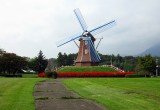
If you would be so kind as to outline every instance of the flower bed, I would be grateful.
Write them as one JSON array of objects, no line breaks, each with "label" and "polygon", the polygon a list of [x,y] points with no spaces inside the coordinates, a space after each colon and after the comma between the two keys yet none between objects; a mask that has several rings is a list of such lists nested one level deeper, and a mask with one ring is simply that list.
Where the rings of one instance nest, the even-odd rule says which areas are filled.
[{"label": "flower bed", "polygon": [[135,72],[58,72],[58,77],[125,77],[125,75],[130,74],[135,74]]},{"label": "flower bed", "polygon": [[45,72],[42,72],[38,74],[38,77],[45,77]]}]

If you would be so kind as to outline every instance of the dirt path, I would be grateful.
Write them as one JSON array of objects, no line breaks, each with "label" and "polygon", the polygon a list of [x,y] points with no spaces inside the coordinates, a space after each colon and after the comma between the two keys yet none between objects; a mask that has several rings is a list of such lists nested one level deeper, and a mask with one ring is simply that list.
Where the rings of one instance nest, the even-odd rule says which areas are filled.
[{"label": "dirt path", "polygon": [[63,85],[61,81],[63,79],[55,79],[53,80],[49,80],[44,82],[40,82],[36,84],[35,89],[34,95],[35,99],[36,106],[36,110],[106,110],[105,108],[99,105],[92,101],[87,100],[80,98],[80,96],[69,90]]}]

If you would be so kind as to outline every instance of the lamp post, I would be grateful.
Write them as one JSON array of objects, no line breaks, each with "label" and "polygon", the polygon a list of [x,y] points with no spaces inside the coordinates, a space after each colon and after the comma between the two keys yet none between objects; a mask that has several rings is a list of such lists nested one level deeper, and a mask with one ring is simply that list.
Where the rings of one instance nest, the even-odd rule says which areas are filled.
[{"label": "lamp post", "polygon": [[158,78],[158,59],[156,59],[156,66],[157,64],[156,69],[156,75]]},{"label": "lamp post", "polygon": [[111,63],[111,67],[113,65],[112,62],[112,54],[111,56],[111,62],[110,60]]}]

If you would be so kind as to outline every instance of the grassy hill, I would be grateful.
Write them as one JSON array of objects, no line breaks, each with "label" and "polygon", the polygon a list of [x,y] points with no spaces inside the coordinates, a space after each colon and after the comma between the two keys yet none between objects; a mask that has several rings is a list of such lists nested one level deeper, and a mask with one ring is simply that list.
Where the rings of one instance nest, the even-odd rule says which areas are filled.
[{"label": "grassy hill", "polygon": [[62,68],[59,70],[57,71],[60,72],[116,72],[116,70],[112,69],[114,68],[108,67],[95,66],[83,67],[77,67],[71,66],[73,67],[66,67]]}]

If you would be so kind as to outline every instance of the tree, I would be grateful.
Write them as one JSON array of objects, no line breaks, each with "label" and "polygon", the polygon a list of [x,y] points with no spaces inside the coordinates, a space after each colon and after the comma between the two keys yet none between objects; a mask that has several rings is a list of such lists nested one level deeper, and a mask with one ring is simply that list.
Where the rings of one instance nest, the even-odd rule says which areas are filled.
[{"label": "tree", "polygon": [[66,53],[62,54],[60,51],[58,54],[57,63],[57,64],[60,68],[60,66],[65,66],[70,65],[68,66],[74,65],[74,61],[77,55],[78,54],[71,54],[67,55]]},{"label": "tree", "polygon": [[47,66],[48,62],[46,58],[44,56],[41,50],[40,51],[37,58],[38,68],[38,73],[44,72]]},{"label": "tree", "polygon": [[35,58],[33,58],[28,61],[28,65],[27,66],[29,70],[34,70],[32,71],[38,72],[39,68],[38,67],[38,61],[36,56]]},{"label": "tree", "polygon": [[136,67],[136,71],[140,73],[141,74],[145,74],[145,76],[148,75],[153,74],[155,71],[156,67],[156,63],[154,59],[151,55],[147,55],[144,57],[139,57],[138,60]]},{"label": "tree", "polygon": [[59,67],[62,66],[64,61],[63,56],[61,52],[58,53],[57,64]]},{"label": "tree", "polygon": [[78,55],[76,54],[69,54],[67,57],[67,65],[71,66],[74,65],[76,56]]},{"label": "tree", "polygon": [[3,53],[4,53],[2,49],[0,49],[0,73],[4,72],[3,71]]},{"label": "tree", "polygon": [[13,73],[11,74],[13,74],[17,73],[26,67],[27,63],[26,59],[23,57],[15,55],[17,54],[11,53],[3,53],[0,57],[0,62],[1,72],[9,74]]},{"label": "tree", "polygon": [[7,53],[2,49],[0,49],[0,57],[3,53]]}]

